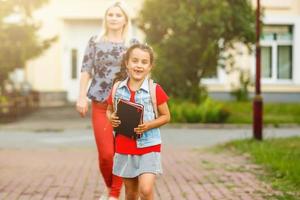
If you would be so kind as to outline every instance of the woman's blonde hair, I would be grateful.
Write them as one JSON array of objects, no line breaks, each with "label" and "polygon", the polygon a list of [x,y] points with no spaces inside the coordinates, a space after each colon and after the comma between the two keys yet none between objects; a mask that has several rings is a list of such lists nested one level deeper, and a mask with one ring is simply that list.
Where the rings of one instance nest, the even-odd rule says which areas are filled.
[{"label": "woman's blonde hair", "polygon": [[123,29],[122,35],[122,39],[127,47],[128,45],[129,47],[131,37],[132,29],[131,19],[128,7],[127,6],[124,1],[117,0],[119,1],[113,1],[113,3],[109,5],[105,11],[103,18],[102,27],[101,33],[98,36],[96,40],[97,42],[103,40],[104,40],[108,33],[107,27],[106,16],[110,8],[116,7],[120,8],[124,15],[126,20],[126,23]]}]

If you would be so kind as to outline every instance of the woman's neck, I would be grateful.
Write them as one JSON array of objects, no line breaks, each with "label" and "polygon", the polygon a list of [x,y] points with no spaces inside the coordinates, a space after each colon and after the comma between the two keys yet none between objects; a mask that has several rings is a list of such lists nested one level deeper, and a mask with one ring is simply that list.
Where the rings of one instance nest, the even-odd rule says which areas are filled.
[{"label": "woman's neck", "polygon": [[137,91],[142,85],[145,79],[137,81],[138,80],[129,79],[129,80],[128,84],[131,91]]},{"label": "woman's neck", "polygon": [[106,36],[106,38],[108,41],[115,42],[123,42],[122,34],[122,30],[109,30]]}]

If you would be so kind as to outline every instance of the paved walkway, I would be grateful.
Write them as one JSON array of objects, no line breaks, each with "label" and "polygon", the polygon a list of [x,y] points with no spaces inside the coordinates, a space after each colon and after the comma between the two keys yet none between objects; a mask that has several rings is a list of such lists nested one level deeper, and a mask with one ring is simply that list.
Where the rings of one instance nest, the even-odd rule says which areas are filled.
[{"label": "paved walkway", "polygon": [[[89,200],[98,199],[104,188],[104,184],[99,174],[96,150],[88,120],[79,121],[71,109],[50,110],[44,110],[18,122],[0,127],[0,200],[7,200],[46,199],[69,200],[74,199]],[[166,128],[162,130],[164,144],[162,153],[164,174],[157,178],[155,190],[155,199],[166,200],[263,200],[277,193],[257,178],[262,172],[261,168],[249,162],[247,157],[235,155],[228,152],[216,153],[202,148],[233,139],[251,137],[251,129],[193,129],[180,127],[182,128]],[[300,135],[299,129],[269,129],[265,131],[268,136],[279,136]],[[124,199],[124,190],[121,198]]]},{"label": "paved walkway", "polygon": [[[97,157],[95,149],[84,148],[78,149],[62,148],[60,149],[20,150],[16,149],[0,150],[0,199],[15,200],[40,199],[55,199],[59,200],[68,199],[78,199],[87,200],[98,199],[104,188],[104,184],[101,179],[98,170]],[[155,199],[166,200],[236,200],[262,200],[275,193],[270,187],[257,179],[255,173],[260,173],[260,168],[250,163],[243,157],[222,153],[215,154],[205,150],[167,147],[164,148],[163,155],[163,162],[164,174],[157,179],[155,190]]]}]

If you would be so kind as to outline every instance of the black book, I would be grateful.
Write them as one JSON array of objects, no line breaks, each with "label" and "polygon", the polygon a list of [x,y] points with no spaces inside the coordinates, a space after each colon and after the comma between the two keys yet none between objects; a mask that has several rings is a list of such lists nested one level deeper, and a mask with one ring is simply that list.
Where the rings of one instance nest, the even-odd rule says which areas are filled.
[{"label": "black book", "polygon": [[116,114],[121,122],[121,123],[118,127],[114,128],[114,129],[117,134],[121,134],[128,137],[135,139],[137,138],[137,134],[134,132],[134,128],[137,128],[140,123],[141,125],[143,118],[143,105],[141,104],[135,103],[121,99],[120,98],[117,104],[117,110]]}]

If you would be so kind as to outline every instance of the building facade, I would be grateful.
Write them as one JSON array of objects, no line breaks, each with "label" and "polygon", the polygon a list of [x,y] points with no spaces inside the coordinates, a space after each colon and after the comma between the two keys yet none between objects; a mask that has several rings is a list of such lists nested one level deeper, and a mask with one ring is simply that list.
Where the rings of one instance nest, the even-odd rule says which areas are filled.
[{"label": "building facade", "polygon": [[[262,32],[260,40],[261,48],[261,90],[265,101],[300,102],[300,16],[300,0],[261,0],[261,6],[264,12]],[[203,81],[207,86],[211,96],[220,99],[232,99],[230,93],[238,83],[236,82],[239,80],[238,73],[227,74],[224,69],[218,69],[217,78],[207,79]],[[249,70],[251,76],[251,80],[254,81],[255,73],[255,54],[249,55],[243,54],[236,56],[236,65],[245,70],[245,71]],[[245,47],[238,44],[235,47],[245,53]],[[257,0],[252,0],[253,6],[255,9]],[[252,93],[254,93],[254,88],[253,86],[249,88]]]},{"label": "building facade", "polygon": [[[27,80],[32,86],[33,89],[41,92],[41,105],[63,105],[66,101],[71,102],[75,102],[78,96],[80,70],[84,52],[88,41],[92,35],[100,34],[103,14],[107,6],[111,4],[111,0],[90,0],[86,1],[74,0],[49,0],[47,4],[35,12],[34,17],[42,24],[39,34],[42,38],[49,38],[54,36],[58,36],[58,41],[54,44],[39,57],[26,63],[25,76]],[[131,12],[133,23],[133,28],[132,33],[133,37],[143,38],[143,36],[137,28],[135,24],[136,12]],[[128,0],[127,3],[131,11],[135,11],[140,9],[142,1],[136,0]]]},{"label": "building facade", "polygon": [[[90,0],[86,1],[74,0],[50,0],[47,4],[35,12],[34,17],[40,21],[42,25],[39,34],[42,38],[58,36],[58,41],[53,45],[39,57],[28,62],[26,67],[25,74],[26,78],[35,90],[40,91],[42,100],[45,104],[60,105],[67,101],[72,102],[76,101],[78,95],[80,70],[84,52],[88,39],[93,35],[98,34],[101,30],[101,24],[102,16],[106,7],[112,1],[108,0]],[[262,91],[266,100],[291,101],[300,101],[300,0],[260,0],[265,11],[263,21],[264,25],[261,39],[262,51]],[[231,99],[229,93],[237,83],[238,78],[238,74],[234,73],[228,74],[222,69],[218,69],[216,77],[203,80],[211,96],[221,99]],[[142,0],[126,0],[132,12],[133,24],[133,30],[132,35],[142,40],[143,36],[142,32],[136,26],[135,21],[143,2]],[[254,77],[255,71],[255,55],[241,55],[236,58],[237,63],[241,68],[248,69],[252,77]],[[253,0],[254,8],[257,0]],[[243,46],[237,46],[237,48],[243,49]]]}]

